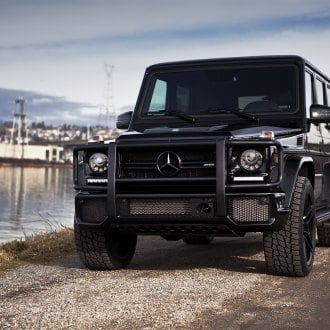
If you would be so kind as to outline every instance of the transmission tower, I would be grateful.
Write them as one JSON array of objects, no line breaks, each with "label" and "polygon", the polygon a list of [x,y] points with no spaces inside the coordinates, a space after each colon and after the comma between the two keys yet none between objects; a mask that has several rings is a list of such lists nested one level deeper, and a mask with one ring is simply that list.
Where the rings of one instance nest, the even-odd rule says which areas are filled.
[{"label": "transmission tower", "polygon": [[113,92],[113,78],[114,66],[109,64],[105,63],[104,67],[106,79],[105,81],[104,100],[104,105],[100,106],[100,111],[98,119],[98,126],[103,126],[107,127],[111,132],[115,127],[116,109],[115,111]]},{"label": "transmission tower", "polygon": [[[15,145],[21,145],[22,149],[21,150],[21,158],[24,158],[24,147],[28,142],[28,131],[26,123],[26,113],[24,107],[26,100],[22,98],[19,98],[15,100],[15,110],[14,114],[12,132],[11,130],[10,144]],[[19,111],[17,111],[16,106],[19,105]]]}]

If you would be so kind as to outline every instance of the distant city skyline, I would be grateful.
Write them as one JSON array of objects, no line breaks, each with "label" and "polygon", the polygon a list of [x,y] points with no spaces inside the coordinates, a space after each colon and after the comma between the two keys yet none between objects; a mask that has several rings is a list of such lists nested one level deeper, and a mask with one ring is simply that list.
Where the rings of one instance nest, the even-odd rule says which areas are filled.
[{"label": "distant city skyline", "polygon": [[13,120],[13,116],[14,112],[19,112],[19,107],[15,104],[15,100],[20,97],[26,100],[25,107],[25,111],[27,114],[27,123],[36,122],[44,122],[47,124],[60,125],[67,124],[88,125],[95,126],[97,123],[97,119],[99,112],[99,108],[91,104],[75,102],[71,102],[62,97],[38,93],[30,91],[7,89],[0,88],[0,121],[4,122]]},{"label": "distant city skyline", "polygon": [[113,65],[113,103],[118,112],[133,109],[146,66],[159,62],[187,59],[276,54],[295,54],[303,56],[329,75],[330,71],[329,45],[330,35],[330,2],[323,0],[281,0],[275,1],[247,0],[219,1],[213,0],[176,0],[160,1],[142,0],[134,2],[123,0],[28,0],[18,0],[10,1],[0,0],[0,102],[1,117],[10,113],[7,96],[13,97],[13,91],[29,96],[27,107],[30,116],[36,120],[51,122],[61,119],[63,123],[96,124],[100,107],[105,101],[106,77],[104,67],[105,63]]}]

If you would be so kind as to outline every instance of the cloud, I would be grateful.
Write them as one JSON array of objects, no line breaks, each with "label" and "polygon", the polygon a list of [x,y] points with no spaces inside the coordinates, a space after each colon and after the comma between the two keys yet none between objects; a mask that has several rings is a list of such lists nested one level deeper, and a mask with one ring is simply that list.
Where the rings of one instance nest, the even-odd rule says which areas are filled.
[{"label": "cloud", "polygon": [[[31,116],[35,110],[40,109],[37,117],[57,121],[56,115],[52,117],[51,111],[58,109],[62,119],[71,120],[75,118],[81,122],[93,124],[97,119],[101,105],[106,103],[106,77],[103,63],[113,64],[115,68],[112,78],[113,103],[118,112],[124,109],[132,109],[136,101],[145,68],[153,63],[190,59],[269,54],[297,54],[305,57],[329,74],[330,62],[328,55],[330,51],[330,4],[328,0],[280,0],[276,1],[242,0],[227,1],[217,0],[166,0],[140,0],[136,1],[114,0],[28,0],[0,1],[0,30],[6,32],[0,34],[0,86],[17,91],[23,90],[34,91],[34,95],[28,97]],[[8,103],[4,104],[0,97],[0,107],[9,107]],[[41,112],[41,108],[48,108],[48,112]]]},{"label": "cloud", "polygon": [[0,47],[15,47],[25,45],[36,45],[40,44],[60,46],[64,44],[86,40],[89,42],[96,39],[117,38],[117,40],[139,36],[148,38],[151,34],[167,33],[172,31],[172,33],[195,31],[197,27],[208,33],[211,29],[230,30],[235,29],[240,26],[252,26],[257,22],[268,24],[280,23],[279,18],[284,19],[302,17],[306,21],[314,17],[319,18],[330,14],[330,1],[320,0],[313,1],[307,0],[283,0],[271,1],[249,0],[224,1],[214,0],[191,0],[188,5],[186,0],[151,1],[147,0],[133,1],[113,0],[61,0],[57,1],[45,0],[16,1],[0,2],[0,30],[7,32],[0,35]]},{"label": "cloud", "polygon": [[84,125],[88,124],[96,126],[99,113],[99,109],[96,107],[90,104],[75,102],[71,102],[62,97],[58,97],[50,95],[45,95],[31,91],[0,88],[0,102],[1,121],[12,121],[13,115],[14,112],[18,111],[17,106],[14,101],[19,97],[20,97],[26,100],[25,109],[27,116],[28,122],[45,122],[54,125],[71,124]]},{"label": "cloud", "polygon": [[215,35],[199,38],[191,38],[183,39],[174,37],[155,42],[154,40],[139,40],[126,44],[104,44],[91,52],[88,46],[69,50],[55,49],[51,51],[42,50],[38,53],[33,49],[24,51],[24,61],[21,60],[22,53],[18,51],[13,51],[7,59],[0,51],[0,86],[16,89],[25,89],[37,91],[43,94],[64,97],[69,101],[81,103],[90,103],[97,106],[105,103],[106,76],[104,69],[104,62],[113,64],[115,68],[112,78],[113,103],[117,109],[130,105],[135,104],[145,68],[153,63],[190,59],[253,55],[276,54],[296,54],[305,57],[329,74],[330,61],[328,55],[330,51],[330,28],[317,31],[310,31],[291,29],[262,34],[239,34],[226,39],[221,35]]},{"label": "cloud", "polygon": [[36,105],[49,104],[53,103],[53,100],[49,98],[44,97],[42,98],[35,98],[31,99],[31,103]]}]

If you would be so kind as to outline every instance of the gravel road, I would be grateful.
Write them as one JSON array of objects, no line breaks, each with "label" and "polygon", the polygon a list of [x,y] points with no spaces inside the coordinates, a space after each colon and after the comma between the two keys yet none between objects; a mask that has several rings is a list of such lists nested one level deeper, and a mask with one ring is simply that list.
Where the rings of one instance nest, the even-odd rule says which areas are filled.
[{"label": "gravel road", "polygon": [[168,242],[156,236],[139,240],[136,254],[129,268],[125,270],[115,271],[89,271],[84,268],[76,255],[57,260],[51,264],[31,264],[0,273],[0,329],[195,329],[329,329],[330,319],[330,249],[318,248],[314,268],[311,274],[305,278],[287,278],[265,275],[261,235],[251,234],[244,238],[216,238],[210,246],[189,246],[181,242]]}]

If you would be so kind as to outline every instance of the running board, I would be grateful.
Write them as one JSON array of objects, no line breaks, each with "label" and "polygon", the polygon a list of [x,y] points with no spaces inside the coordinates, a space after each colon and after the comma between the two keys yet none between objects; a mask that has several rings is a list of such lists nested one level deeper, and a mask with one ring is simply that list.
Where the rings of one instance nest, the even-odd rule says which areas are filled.
[{"label": "running board", "polygon": [[330,210],[328,208],[327,210],[319,211],[316,212],[316,218],[317,224],[324,223],[324,226],[330,228],[330,221],[328,223],[327,220],[330,220]]}]

